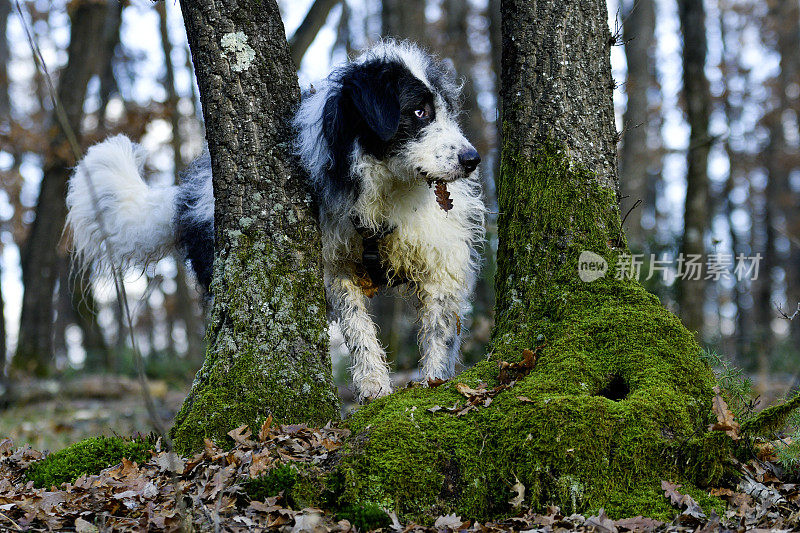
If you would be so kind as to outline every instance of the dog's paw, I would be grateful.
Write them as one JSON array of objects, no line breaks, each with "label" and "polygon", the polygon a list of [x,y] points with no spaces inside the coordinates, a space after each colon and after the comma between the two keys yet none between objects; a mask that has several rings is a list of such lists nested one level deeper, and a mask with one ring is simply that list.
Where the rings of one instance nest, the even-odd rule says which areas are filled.
[{"label": "dog's paw", "polygon": [[388,395],[392,392],[392,389],[388,374],[384,375],[366,377],[356,384],[357,385],[359,401],[362,403],[366,403],[372,400]]}]

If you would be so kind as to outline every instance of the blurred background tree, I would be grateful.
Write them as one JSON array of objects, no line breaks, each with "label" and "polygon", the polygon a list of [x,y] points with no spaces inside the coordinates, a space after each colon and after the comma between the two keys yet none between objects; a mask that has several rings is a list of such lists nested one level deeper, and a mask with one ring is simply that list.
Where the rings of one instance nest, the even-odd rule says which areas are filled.
[{"label": "blurred background tree", "polygon": [[[759,390],[769,396],[782,395],[800,377],[800,319],[788,320],[800,299],[800,0],[609,0],[609,22],[617,46],[612,48],[620,166],[620,205],[633,253],[641,253],[641,281],[696,332],[701,344],[735,361],[754,376]],[[63,184],[74,162],[59,128],[43,74],[36,66],[14,1],[0,0],[0,363],[17,384],[35,374],[61,378],[90,373],[134,374],[134,363],[126,327],[110,280],[69,274],[69,234],[63,235]],[[180,11],[174,2],[61,0],[20,0],[22,14],[42,52],[83,149],[107,135],[124,132],[148,147],[150,180],[166,184],[178,179],[181,168],[200,152],[204,141],[198,99]],[[305,89],[352,54],[385,36],[414,39],[450,61],[464,83],[462,125],[485,159],[481,169],[489,210],[488,239],[463,353],[465,367],[485,356],[493,319],[497,205],[493,186],[498,167],[499,12],[500,0],[284,0],[279,2],[301,84]],[[126,277],[134,318],[134,334],[151,377],[166,380],[184,393],[203,358],[205,316],[193,279],[176,256]],[[415,307],[390,290],[370,301],[400,381],[412,380],[417,360]],[[732,261],[726,274],[690,283],[677,281],[681,253],[700,253],[703,279],[713,258]],[[333,326],[332,349],[343,397],[350,396],[346,349]],[[737,255],[761,258],[757,279],[734,275]]]}]

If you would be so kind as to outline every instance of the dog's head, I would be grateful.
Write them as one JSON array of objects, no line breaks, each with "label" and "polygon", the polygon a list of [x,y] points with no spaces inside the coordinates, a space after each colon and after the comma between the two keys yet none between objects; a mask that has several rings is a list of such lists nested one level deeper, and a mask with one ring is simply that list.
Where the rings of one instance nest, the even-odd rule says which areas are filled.
[{"label": "dog's head", "polygon": [[305,98],[295,120],[298,131],[298,151],[310,173],[317,192],[322,194],[358,192],[358,176],[351,170],[356,158],[373,158],[386,166],[396,178],[403,180],[435,180],[450,181],[465,177],[474,172],[480,160],[478,153],[462,132],[457,122],[460,88],[453,73],[446,65],[409,43],[397,43],[389,41],[375,46],[353,62],[331,74],[324,85],[315,93]]}]

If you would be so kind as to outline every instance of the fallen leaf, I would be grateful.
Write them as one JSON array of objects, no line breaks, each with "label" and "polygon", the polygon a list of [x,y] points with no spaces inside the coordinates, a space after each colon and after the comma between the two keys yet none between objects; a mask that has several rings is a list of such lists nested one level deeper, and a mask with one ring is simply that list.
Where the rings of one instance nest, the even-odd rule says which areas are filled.
[{"label": "fallen leaf", "polygon": [[627,518],[615,521],[615,525],[619,529],[638,532],[651,532],[665,525],[663,522],[653,519],[640,516],[629,518]]},{"label": "fallen leaf", "polygon": [[712,431],[723,431],[734,440],[739,440],[739,433],[740,427],[738,423],[734,420],[734,416],[721,394],[721,390],[719,386],[714,386],[712,390],[714,391],[715,395],[712,402],[712,409],[717,418],[717,422],[708,428]]},{"label": "fallen leaf", "polygon": [[228,432],[227,435],[231,437],[236,443],[247,446],[254,444],[248,438],[253,434],[249,427],[245,424]]},{"label": "fallen leaf", "polygon": [[519,507],[523,503],[525,496],[525,486],[520,482],[515,475],[515,482],[510,491],[516,494],[508,503],[512,505],[512,507]]},{"label": "fallen leaf", "polygon": [[273,420],[273,416],[270,414],[267,418],[263,423],[259,431],[258,437],[260,442],[265,442],[269,440],[271,435],[271,428]]},{"label": "fallen leaf", "polygon": [[78,517],[75,521],[75,527],[76,533],[95,533],[99,532],[99,528],[93,524],[87,521],[82,518]]},{"label": "fallen leaf", "polygon": [[158,467],[160,472],[169,472],[177,474],[183,474],[186,463],[182,457],[173,452],[163,452],[155,457],[155,462]]},{"label": "fallen leaf", "polygon": [[697,501],[687,494],[681,494],[678,490],[683,486],[662,480],[661,484],[661,488],[665,491],[665,495],[675,507],[685,509],[681,514],[681,518],[699,521],[703,521],[706,517]]},{"label": "fallen leaf", "polygon": [[607,516],[603,508],[600,508],[598,516],[586,518],[585,525],[595,528],[598,531],[605,533],[619,533],[614,521]]},{"label": "fallen leaf", "polygon": [[460,517],[453,513],[453,514],[441,516],[437,518],[433,526],[438,529],[450,529],[457,530],[461,528],[464,523]]}]

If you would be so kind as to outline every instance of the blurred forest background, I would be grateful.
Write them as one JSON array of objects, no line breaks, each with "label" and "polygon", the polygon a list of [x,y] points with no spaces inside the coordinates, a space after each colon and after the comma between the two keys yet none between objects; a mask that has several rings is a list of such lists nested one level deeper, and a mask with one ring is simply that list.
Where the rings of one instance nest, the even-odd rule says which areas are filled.
[{"label": "blurred forest background", "polygon": [[[800,377],[800,314],[792,321],[800,299],[800,0],[609,0],[609,23],[616,43],[612,50],[620,161],[621,206],[632,251],[643,254],[642,281],[694,331],[702,344],[751,373],[758,391],[769,398],[784,394]],[[112,280],[70,274],[69,233],[63,233],[65,184],[76,161],[60,122],[70,123],[82,150],[106,136],[123,132],[145,145],[151,154],[147,166],[152,183],[169,184],[203,147],[202,116],[178,2],[79,0],[0,0],[0,288],[0,366],[3,384],[0,432],[40,447],[75,440],[80,433],[145,431],[138,420],[147,414],[123,395],[135,395],[136,358]],[[413,39],[450,60],[465,83],[463,126],[484,159],[481,169],[490,216],[484,269],[476,291],[463,357],[465,366],[485,357],[492,324],[498,134],[497,97],[500,45],[499,0],[281,0],[281,8],[303,88],[382,36]],[[176,256],[126,277],[136,343],[166,417],[179,404],[203,358],[204,309],[190,273]],[[371,301],[400,383],[413,379],[417,358],[414,306],[390,292]],[[739,280],[734,274],[693,281],[675,280],[681,254],[760,257],[758,277]],[[332,327],[335,372],[344,398],[351,397],[346,348]],[[45,65],[62,106],[54,109]]]}]

